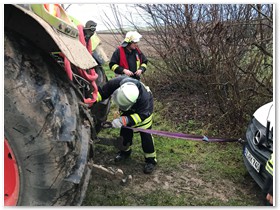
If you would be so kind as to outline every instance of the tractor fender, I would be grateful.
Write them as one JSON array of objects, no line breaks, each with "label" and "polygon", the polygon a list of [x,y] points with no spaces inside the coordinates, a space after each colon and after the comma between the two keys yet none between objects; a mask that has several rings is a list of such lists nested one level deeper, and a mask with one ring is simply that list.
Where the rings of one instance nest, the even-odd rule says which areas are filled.
[{"label": "tractor fender", "polygon": [[96,61],[88,51],[86,47],[80,42],[78,37],[76,38],[67,35],[57,30],[50,25],[44,20],[40,17],[35,14],[32,10],[30,10],[28,5],[18,5],[6,4],[4,8],[4,27],[15,31],[29,40],[33,42],[36,46],[49,53],[54,52],[62,52],[68,59],[72,64],[82,69],[89,69],[94,67],[98,65]]}]

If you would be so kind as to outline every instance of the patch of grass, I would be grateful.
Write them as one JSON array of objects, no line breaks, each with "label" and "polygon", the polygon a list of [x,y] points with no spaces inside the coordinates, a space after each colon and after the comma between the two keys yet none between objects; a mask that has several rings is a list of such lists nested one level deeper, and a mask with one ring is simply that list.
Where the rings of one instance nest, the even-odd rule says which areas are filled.
[{"label": "patch of grass", "polygon": [[[185,206],[186,204],[186,197],[181,195],[175,195],[167,190],[160,190],[156,189],[153,191],[145,195],[139,195],[135,194],[132,196],[137,198],[137,200],[140,200],[143,206],[175,206],[173,205],[181,206]],[[157,199],[160,198],[162,199]]]},{"label": "patch of grass", "polygon": [[[165,167],[185,162],[192,164],[196,164],[200,165],[200,171],[208,176],[217,178],[221,176],[228,178],[230,177],[236,179],[240,178],[246,171],[242,157],[242,145],[236,142],[232,143],[215,143],[197,142],[178,139],[166,138],[154,136],[157,139],[156,144],[160,158],[159,159]],[[204,127],[197,128],[199,123],[194,120],[188,120],[188,130],[184,131],[183,126],[177,125],[165,119],[161,121],[161,116],[164,116],[164,111],[162,108],[162,104],[156,102],[155,105],[157,111],[155,113],[155,122],[159,122],[152,128],[159,130],[162,130],[194,134],[199,135],[203,135]]]},{"label": "patch of grass", "polygon": [[108,62],[107,62],[102,65],[102,66],[108,79],[109,80],[115,77],[115,73],[111,70],[110,71],[109,64]]},{"label": "patch of grass", "polygon": [[126,196],[124,194],[120,193],[111,193],[114,192],[118,192],[120,186],[112,185],[110,181],[106,181],[104,185],[102,185],[102,188],[97,189],[93,188],[89,188],[87,194],[86,202],[84,202],[83,206],[123,206],[130,205],[130,203]]},{"label": "patch of grass", "polygon": [[99,189],[99,193],[95,193],[98,191],[90,189],[89,193],[87,206],[151,206],[240,206],[255,205],[255,203],[249,196],[245,198],[232,198],[228,200],[224,200],[215,198],[204,197],[202,188],[201,194],[197,194],[186,192],[180,192],[174,193],[167,189],[154,189],[147,193],[138,193],[134,191],[130,191],[127,187],[117,185],[117,184],[113,185],[108,183],[108,184],[103,185],[102,189]]}]

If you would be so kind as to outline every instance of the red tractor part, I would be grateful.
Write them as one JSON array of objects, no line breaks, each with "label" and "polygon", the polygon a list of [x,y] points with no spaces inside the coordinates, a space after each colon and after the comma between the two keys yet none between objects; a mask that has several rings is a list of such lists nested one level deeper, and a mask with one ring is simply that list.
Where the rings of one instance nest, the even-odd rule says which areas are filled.
[{"label": "red tractor part", "polygon": [[4,205],[7,206],[16,206],[18,200],[19,192],[19,173],[17,163],[15,157],[11,148],[6,138],[4,138]]}]

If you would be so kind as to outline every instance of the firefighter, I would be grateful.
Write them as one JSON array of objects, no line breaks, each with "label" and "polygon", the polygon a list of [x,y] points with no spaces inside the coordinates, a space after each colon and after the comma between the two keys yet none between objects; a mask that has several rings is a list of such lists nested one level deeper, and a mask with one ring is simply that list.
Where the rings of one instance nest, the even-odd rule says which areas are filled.
[{"label": "firefighter", "polygon": [[268,173],[268,176],[265,182],[264,192],[266,193],[266,200],[268,201],[270,205],[273,205],[273,171],[274,157],[272,152],[271,157],[267,162],[265,168]]},{"label": "firefighter", "polygon": [[97,23],[91,20],[87,21],[84,28],[83,29],[85,39],[86,43],[87,46],[89,42],[91,37],[93,36],[96,30]]},{"label": "firefighter", "polygon": [[[153,97],[150,89],[138,80],[132,78],[125,75],[121,75],[123,76],[116,77],[108,81],[103,87],[98,89],[98,93],[97,102],[108,99],[112,94],[112,100],[119,108],[121,116],[117,118],[112,121],[112,126],[115,128],[120,128],[120,135],[123,139],[123,143],[124,149],[120,150],[115,158],[115,162],[120,162],[130,157],[131,153],[131,148],[134,132],[133,130],[125,127],[125,126],[145,129],[152,129],[153,105]],[[148,174],[152,173],[157,163],[153,137],[152,135],[144,132],[138,132],[140,133],[142,148],[144,153],[145,161],[144,169],[144,173]]]},{"label": "firefighter", "polygon": [[117,48],[114,52],[109,63],[109,66],[111,70],[115,72],[116,75],[119,75],[124,74],[135,79],[140,80],[140,76],[146,71],[148,61],[144,54],[139,49],[137,44],[140,40],[142,36],[136,31],[129,31],[126,35],[124,40],[121,45],[117,47]]}]

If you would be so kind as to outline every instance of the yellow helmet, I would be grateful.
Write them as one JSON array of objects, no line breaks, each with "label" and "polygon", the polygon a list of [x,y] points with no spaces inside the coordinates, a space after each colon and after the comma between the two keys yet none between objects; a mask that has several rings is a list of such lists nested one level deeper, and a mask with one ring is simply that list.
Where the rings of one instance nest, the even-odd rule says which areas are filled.
[{"label": "yellow helmet", "polygon": [[130,43],[135,42],[133,43],[139,42],[142,37],[143,36],[136,31],[130,31],[128,32],[127,32],[124,40],[122,44],[123,47],[125,47]]}]

